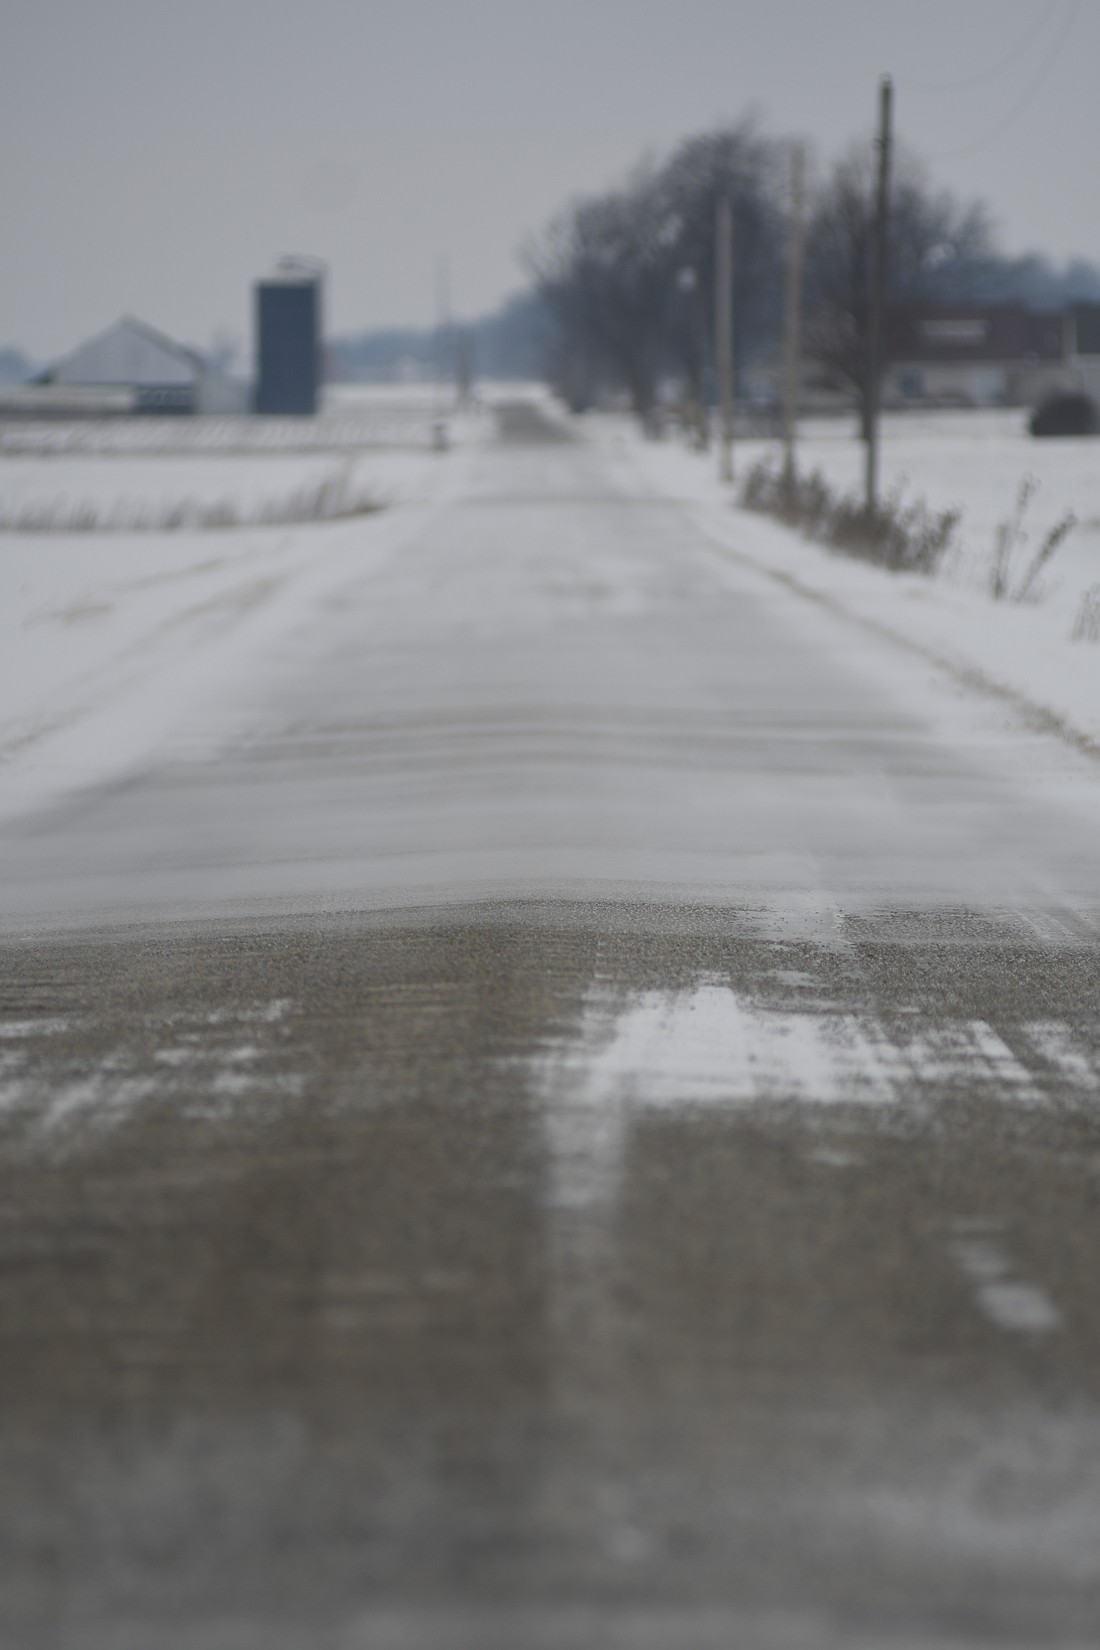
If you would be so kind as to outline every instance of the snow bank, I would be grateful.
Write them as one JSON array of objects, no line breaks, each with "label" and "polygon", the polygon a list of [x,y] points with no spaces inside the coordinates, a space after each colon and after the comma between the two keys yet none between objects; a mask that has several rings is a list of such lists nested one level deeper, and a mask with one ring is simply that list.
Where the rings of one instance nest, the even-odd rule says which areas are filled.
[{"label": "snow bank", "polygon": [[[1100,643],[1071,638],[1084,593],[1100,584],[1100,442],[1032,440],[1022,413],[1000,412],[887,416],[883,421],[882,470],[884,489],[904,485],[906,496],[923,496],[933,509],[962,508],[957,548],[936,578],[887,572],[811,543],[786,526],[735,507],[731,490],[717,482],[715,456],[690,451],[676,441],[646,442],[628,419],[607,414],[588,418],[579,427],[621,466],[627,485],[643,484],[683,502],[699,527],[733,553],[931,654],[961,675],[979,679],[1028,705],[1080,743],[1100,746]],[[1021,605],[990,599],[988,584],[996,528],[1012,513],[1021,480],[1029,475],[1039,482],[1024,522],[1028,537],[1017,556],[1020,570],[1062,513],[1071,509],[1079,521],[1040,580],[1038,601]],[[858,490],[864,454],[849,420],[807,421],[800,432],[799,466],[819,470],[835,488]],[[742,477],[760,457],[779,457],[778,443],[745,439],[735,448],[735,466]]]}]

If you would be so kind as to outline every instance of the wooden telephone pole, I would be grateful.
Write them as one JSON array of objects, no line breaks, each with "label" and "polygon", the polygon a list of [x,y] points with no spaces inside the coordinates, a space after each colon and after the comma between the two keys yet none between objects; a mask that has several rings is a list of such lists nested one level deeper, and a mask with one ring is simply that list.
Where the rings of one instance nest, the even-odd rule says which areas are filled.
[{"label": "wooden telephone pole", "polygon": [[878,487],[879,411],[882,365],[882,338],[887,282],[887,244],[892,148],[893,89],[890,76],[883,76],[880,86],[879,132],[876,142],[878,160],[873,245],[873,259],[867,344],[865,508],[869,516],[876,508]]},{"label": "wooden telephone pole", "polygon": [[733,481],[733,414],[734,392],[733,335],[733,218],[732,203],[728,193],[722,192],[717,201],[715,235],[715,331],[716,371],[720,421],[719,436],[719,475],[723,482]]},{"label": "wooden telephone pole", "polygon": [[795,451],[801,352],[800,325],[801,321],[804,233],[805,149],[799,143],[793,150],[791,160],[791,192],[786,271],[782,399],[784,450],[784,474],[789,484],[793,480],[795,471]]}]

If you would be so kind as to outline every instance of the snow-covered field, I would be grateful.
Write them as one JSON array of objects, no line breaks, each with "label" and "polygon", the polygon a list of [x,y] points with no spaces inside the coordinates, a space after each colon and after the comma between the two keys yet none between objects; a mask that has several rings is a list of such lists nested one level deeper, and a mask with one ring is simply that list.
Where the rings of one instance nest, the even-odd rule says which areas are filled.
[{"label": "snow-covered field", "polygon": [[0,424],[0,455],[21,454],[71,458],[75,455],[116,456],[250,454],[280,456],[296,453],[343,453],[383,447],[420,448],[431,446],[434,426],[443,403],[431,385],[370,387],[340,384],[327,389],[321,415],[315,418],[210,416],[171,418],[118,418],[42,421],[16,421]]},{"label": "snow-covered field", "polygon": [[[884,490],[901,487],[906,498],[922,497],[935,509],[959,508],[962,514],[955,545],[936,577],[894,574],[825,549],[770,519],[732,507],[736,490],[719,485],[715,457],[689,450],[674,439],[644,441],[627,418],[605,414],[585,421],[590,437],[647,483],[686,502],[702,528],[734,552],[906,640],[970,677],[979,677],[1065,724],[1070,735],[1100,745],[1100,641],[1073,637],[1085,600],[1100,597],[1100,442],[1087,440],[1033,440],[1020,411],[888,415],[883,421],[882,472]],[[1014,555],[1013,586],[1050,528],[1069,510],[1078,521],[1043,573],[1032,601],[992,600],[989,585],[997,527],[1013,514],[1021,482],[1029,476],[1037,483],[1023,519],[1025,537]],[[818,471],[837,489],[859,491],[864,455],[850,420],[807,420],[800,430],[799,466]],[[735,467],[740,479],[758,459],[779,459],[778,442],[747,439],[736,444]]]},{"label": "snow-covered field", "polygon": [[[259,657],[339,585],[367,575],[455,492],[477,420],[451,421],[454,450],[438,454],[421,435],[435,418],[429,393],[389,402],[376,395],[368,406],[376,427],[394,429],[401,420],[419,433],[406,446],[364,445],[351,455],[341,445],[346,426],[343,411],[313,421],[314,450],[218,451],[195,441],[204,420],[136,420],[84,425],[80,452],[46,457],[33,440],[63,437],[69,426],[13,425],[34,456],[0,448],[0,519],[23,506],[90,505],[102,520],[126,520],[186,501],[199,506],[227,503],[245,520],[338,472],[349,471],[354,488],[389,506],[375,514],[319,524],[159,531],[0,532],[0,818],[43,803],[77,785],[107,777],[141,760],[175,726],[207,708],[215,723],[232,686],[247,680]],[[131,433],[139,444],[126,453],[115,443]],[[249,420],[217,421],[248,431]]]},{"label": "snow-covered field", "polygon": [[[212,456],[189,452],[151,452],[146,455],[0,456],[0,546],[6,547],[10,534],[25,538],[45,532],[88,531],[180,530],[195,526],[246,525],[308,520],[314,515],[339,515],[400,502],[419,496],[428,448],[276,453],[241,453]],[[314,508],[329,497],[333,508]]]},{"label": "snow-covered field", "polygon": [[388,503],[419,495],[423,455],[433,449],[441,404],[431,386],[385,388],[334,386],[327,391],[325,408],[317,418],[135,418],[0,422],[0,533],[25,527],[50,531],[76,523],[87,529],[193,525],[195,517],[224,515],[236,523],[309,515],[302,502],[325,485],[350,501]]},{"label": "snow-covered field", "polygon": [[[901,489],[905,497],[921,495],[937,510],[954,507],[962,509],[958,551],[949,559],[943,575],[953,584],[987,593],[997,528],[1013,513],[1021,482],[1029,477],[1037,484],[1023,519],[1025,540],[1015,555],[1019,572],[1045,535],[1068,510],[1078,523],[1058,550],[1042,580],[1042,604],[1072,623],[1082,590],[1100,579],[1100,442],[1077,439],[1036,440],[1027,434],[1026,414],[1016,409],[999,411],[888,415],[883,419],[882,478],[884,489]],[[851,421],[816,420],[805,424],[801,447],[801,465],[818,470],[838,489],[858,493],[863,482],[863,448],[853,437]],[[757,443],[745,450],[763,455],[768,443]]]}]

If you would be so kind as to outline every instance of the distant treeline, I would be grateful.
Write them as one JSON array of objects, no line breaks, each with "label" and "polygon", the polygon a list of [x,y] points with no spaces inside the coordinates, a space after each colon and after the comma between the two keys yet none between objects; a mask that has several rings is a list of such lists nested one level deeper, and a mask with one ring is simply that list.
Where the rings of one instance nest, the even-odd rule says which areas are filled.
[{"label": "distant treeline", "polygon": [[[476,377],[500,379],[540,379],[555,376],[560,371],[565,339],[551,297],[536,286],[509,299],[500,309],[471,322],[456,323],[446,329],[382,328],[331,340],[327,346],[328,372],[333,381],[393,382],[403,379],[429,380],[439,371],[451,379],[460,340]],[[1078,258],[1060,268],[1039,253],[1011,259],[997,254],[989,244],[982,255],[965,264],[943,260],[935,279],[926,281],[918,295],[910,288],[906,296],[928,296],[944,302],[1018,302],[1038,310],[1063,310],[1070,302],[1100,302],[1100,268]],[[766,354],[778,341],[778,306],[773,303],[755,316],[754,355]],[[601,375],[619,384],[620,379],[597,349]],[[0,352],[0,377],[14,352]]]},{"label": "distant treeline", "polygon": [[[663,160],[646,162],[614,189],[572,201],[522,253],[531,284],[491,314],[434,329],[380,328],[327,341],[327,376],[336,381],[387,382],[433,378],[550,379],[579,403],[606,388],[625,391],[644,414],[663,380],[673,379],[701,403],[711,388],[715,200],[729,194],[735,216],[735,354],[740,374],[774,358],[779,343],[792,141],[770,137],[749,120],[684,140]],[[1010,259],[998,248],[987,209],[933,185],[920,159],[902,145],[896,151],[888,264],[890,301],[1018,302],[1038,310],[1060,310],[1073,301],[1100,301],[1100,268],[1078,259],[1060,268],[1038,253]],[[865,397],[874,153],[869,138],[828,167],[812,168],[806,219],[805,351],[834,385]],[[40,367],[15,347],[0,348],[0,384],[27,380]],[[228,365],[215,347],[208,355],[214,369]]]},{"label": "distant treeline", "polygon": [[545,377],[550,353],[551,319],[541,295],[532,290],[515,295],[493,313],[470,322],[456,322],[433,329],[386,328],[330,340],[326,347],[329,376],[336,381],[386,382],[432,378],[438,373],[452,380],[460,363],[475,378],[508,379],[537,379]]},{"label": "distant treeline", "polygon": [[[676,382],[687,400],[701,406],[712,394],[716,202],[724,195],[732,204],[734,228],[734,354],[742,389],[752,371],[775,361],[780,339],[794,144],[745,121],[685,140],[666,157],[638,167],[618,188],[572,202],[526,250],[526,262],[552,323],[550,373],[576,406],[608,387],[626,391],[637,413],[646,416],[663,384]],[[1100,297],[1100,270],[1079,261],[1060,271],[1039,255],[1009,259],[998,248],[987,208],[980,202],[965,202],[932,183],[920,159],[901,144],[895,150],[887,248],[888,303],[1014,301],[1045,310]],[[869,326],[873,249],[874,148],[869,138],[827,167],[811,167],[805,222],[804,336],[806,356],[822,383],[869,404]]]}]

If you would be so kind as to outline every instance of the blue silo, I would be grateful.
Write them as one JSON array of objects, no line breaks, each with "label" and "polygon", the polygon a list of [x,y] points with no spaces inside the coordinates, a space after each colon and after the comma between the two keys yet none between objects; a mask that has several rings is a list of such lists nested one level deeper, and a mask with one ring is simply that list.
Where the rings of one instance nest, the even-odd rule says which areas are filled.
[{"label": "blue silo", "polygon": [[255,310],[257,370],[255,409],[259,414],[308,415],[316,414],[321,368],[321,315],[322,269],[314,261],[294,258],[282,260],[271,278],[258,282],[255,289]]}]

